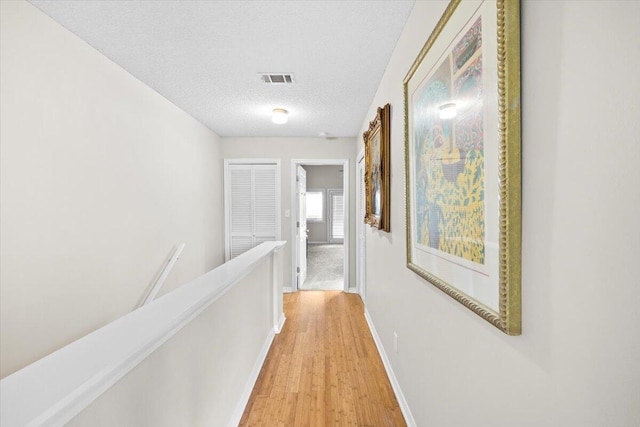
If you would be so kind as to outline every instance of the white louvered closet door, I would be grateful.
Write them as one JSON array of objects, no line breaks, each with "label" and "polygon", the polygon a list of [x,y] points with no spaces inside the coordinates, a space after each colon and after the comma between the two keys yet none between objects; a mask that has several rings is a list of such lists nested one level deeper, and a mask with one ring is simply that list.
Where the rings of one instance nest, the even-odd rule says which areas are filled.
[{"label": "white louvered closet door", "polygon": [[253,213],[254,225],[254,247],[266,241],[276,241],[276,170],[275,165],[253,165],[254,181],[254,209]]},{"label": "white louvered closet door", "polygon": [[228,239],[227,258],[231,259],[266,241],[275,241],[277,236],[277,224],[276,165],[264,165],[230,164],[228,168],[228,182],[226,189],[229,193],[227,199],[228,229]]},{"label": "white louvered closet door", "polygon": [[250,165],[229,165],[229,207],[229,248],[230,258],[234,258],[252,248],[253,244],[253,167]]}]

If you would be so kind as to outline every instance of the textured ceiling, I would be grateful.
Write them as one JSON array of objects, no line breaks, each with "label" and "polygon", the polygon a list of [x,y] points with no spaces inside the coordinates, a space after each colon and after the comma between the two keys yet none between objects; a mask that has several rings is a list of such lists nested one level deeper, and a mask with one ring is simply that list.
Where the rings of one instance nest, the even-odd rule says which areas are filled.
[{"label": "textured ceiling", "polygon": [[[327,132],[329,136],[355,136],[358,132],[414,1],[182,1],[53,1],[31,0],[33,4],[139,79],[221,136],[318,136],[320,132]],[[258,72],[294,72],[296,81],[292,86],[269,86],[260,81]],[[277,106],[289,110],[289,123],[285,125],[271,124],[270,111]]]}]

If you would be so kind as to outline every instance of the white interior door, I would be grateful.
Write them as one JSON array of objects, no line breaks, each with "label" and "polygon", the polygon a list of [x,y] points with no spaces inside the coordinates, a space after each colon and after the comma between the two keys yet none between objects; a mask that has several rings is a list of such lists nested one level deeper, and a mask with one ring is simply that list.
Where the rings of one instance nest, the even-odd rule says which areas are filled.
[{"label": "white interior door", "polygon": [[363,301],[366,301],[365,276],[365,264],[366,232],[365,221],[364,223],[366,201],[365,197],[364,182],[364,155],[358,161],[356,169],[358,192],[356,205],[356,279],[357,287]]},{"label": "white interior door", "polygon": [[253,180],[253,169],[252,165],[230,165],[228,168],[227,184],[228,192],[228,201],[226,209],[228,212],[228,242],[226,250],[226,260],[234,258],[251,249],[254,245],[254,223]]},{"label": "white interior door", "polygon": [[256,246],[267,241],[275,241],[277,233],[277,220],[276,216],[278,211],[276,194],[277,190],[276,185],[276,168],[272,165],[253,165],[253,195],[254,204],[253,225],[254,239],[253,246]]},{"label": "white interior door", "polygon": [[298,202],[296,235],[298,243],[297,270],[297,287],[300,288],[306,279],[307,275],[307,232],[306,209],[306,172],[304,168],[299,165],[297,167],[297,198]]}]

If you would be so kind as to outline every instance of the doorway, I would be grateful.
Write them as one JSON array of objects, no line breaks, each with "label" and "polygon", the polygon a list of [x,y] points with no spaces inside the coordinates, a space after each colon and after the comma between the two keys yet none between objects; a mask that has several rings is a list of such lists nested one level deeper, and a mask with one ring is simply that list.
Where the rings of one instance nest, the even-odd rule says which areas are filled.
[{"label": "doorway", "polygon": [[297,159],[292,161],[292,212],[296,212],[296,217],[292,219],[292,266],[292,281],[294,290],[349,290],[349,196],[348,192],[349,176],[349,159]]}]

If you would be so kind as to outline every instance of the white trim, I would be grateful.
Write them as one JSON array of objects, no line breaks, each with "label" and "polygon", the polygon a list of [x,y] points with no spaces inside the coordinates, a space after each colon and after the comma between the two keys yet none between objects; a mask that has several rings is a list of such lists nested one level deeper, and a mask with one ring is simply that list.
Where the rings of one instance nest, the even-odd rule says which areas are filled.
[{"label": "white trim", "polygon": [[60,349],[32,364],[0,380],[0,426],[55,426],[64,425],[202,312],[266,259],[284,246],[286,242],[266,242],[169,293]]},{"label": "white trim", "polygon": [[269,351],[271,345],[275,337],[275,335],[280,333],[286,320],[284,313],[282,313],[278,323],[269,333],[261,349],[242,394],[230,419],[228,426],[233,427],[238,426],[256,383]]},{"label": "white trim", "polygon": [[358,289],[355,287],[349,287],[348,291],[346,292],[354,294],[359,294]]},{"label": "white trim", "polygon": [[224,200],[224,239],[225,261],[230,261],[230,236],[229,232],[230,228],[230,215],[229,211],[230,207],[230,191],[228,187],[229,183],[229,165],[257,165],[274,164],[276,168],[276,236],[275,240],[280,241],[282,237],[281,226],[281,174],[281,163],[279,158],[261,158],[263,159],[251,158],[247,159],[243,158],[226,158],[224,161],[223,184]]},{"label": "white trim", "polygon": [[[358,209],[362,195],[360,188],[360,169],[364,169],[364,148],[358,154],[356,158],[355,182],[355,191],[356,195],[355,208],[356,219],[355,224],[355,235],[356,239],[355,244],[355,251],[356,255],[355,260],[355,274],[356,282],[355,284],[357,291],[360,295],[363,302],[366,306],[366,272],[361,276],[360,272],[366,270],[366,241],[362,246],[360,241],[361,237],[361,229],[365,227],[363,218],[357,218],[360,213]],[[362,234],[366,236],[366,230],[362,230]],[[361,262],[365,264],[365,266],[360,266]]]},{"label": "white trim", "polygon": [[381,358],[387,374],[397,399],[406,423],[408,427],[417,427],[417,425],[410,410],[409,406],[403,394],[398,381],[394,373],[390,362],[385,351],[380,338],[374,326],[371,318],[365,306],[364,315]]},{"label": "white trim", "polygon": [[292,211],[296,211],[295,216],[292,216],[291,224],[292,258],[292,267],[291,271],[292,277],[292,291],[297,291],[296,269],[297,263],[296,255],[298,248],[298,242],[296,238],[297,203],[296,190],[296,181],[297,165],[338,165],[343,166],[343,187],[345,206],[345,236],[343,244],[344,248],[344,265],[343,269],[344,275],[344,291],[348,293],[349,285],[349,259],[350,251],[349,247],[351,227],[349,214],[350,210],[349,175],[349,159],[342,158],[340,159],[291,159],[291,203],[293,207]]},{"label": "white trim", "polygon": [[271,329],[259,353],[241,396],[227,425],[230,427],[235,427],[239,425],[243,414],[261,370],[269,351],[271,345],[277,332],[273,329]]},{"label": "white trim", "polygon": [[275,328],[275,333],[278,334],[281,332],[286,320],[284,313],[282,313],[280,317],[280,319],[276,327]]},{"label": "white trim", "polygon": [[294,288],[292,287],[283,287],[283,293],[291,293],[295,292]]}]

